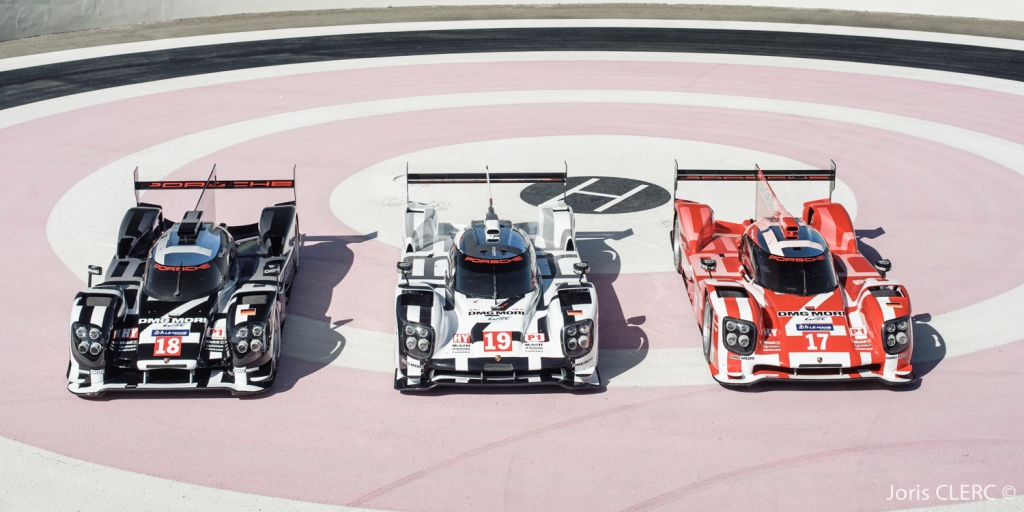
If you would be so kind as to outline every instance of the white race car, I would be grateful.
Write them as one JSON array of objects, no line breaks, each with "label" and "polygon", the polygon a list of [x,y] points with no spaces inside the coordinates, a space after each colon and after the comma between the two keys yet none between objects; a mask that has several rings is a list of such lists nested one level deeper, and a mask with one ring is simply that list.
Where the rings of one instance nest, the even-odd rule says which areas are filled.
[{"label": "white race car", "polygon": [[[585,279],[590,265],[581,261],[576,247],[573,211],[561,199],[540,205],[538,222],[517,224],[497,218],[492,199],[485,218],[463,226],[438,222],[434,206],[408,201],[405,217],[403,256],[397,267],[402,276],[396,290],[396,331],[397,335],[395,389],[406,391],[425,390],[440,385],[506,386],[540,384],[554,384],[569,388],[598,388],[601,384],[598,372],[598,302],[595,287]],[[474,174],[407,174],[408,184],[480,183],[513,183],[566,182],[564,173],[478,173]]]}]

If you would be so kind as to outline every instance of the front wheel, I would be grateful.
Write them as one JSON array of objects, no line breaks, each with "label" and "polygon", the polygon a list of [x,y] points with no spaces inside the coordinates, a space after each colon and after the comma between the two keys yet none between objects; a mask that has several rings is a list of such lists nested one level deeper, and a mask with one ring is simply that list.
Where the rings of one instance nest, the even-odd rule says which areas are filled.
[{"label": "front wheel", "polygon": [[673,230],[670,232],[671,240],[671,244],[673,252],[674,264],[677,273],[683,274],[681,265],[682,259],[681,247],[679,243],[679,224],[678,213],[675,219]]},{"label": "front wheel", "polygon": [[710,363],[710,352],[712,337],[712,308],[709,300],[705,300],[704,309],[704,319],[702,325],[702,334],[703,350],[706,362]]}]

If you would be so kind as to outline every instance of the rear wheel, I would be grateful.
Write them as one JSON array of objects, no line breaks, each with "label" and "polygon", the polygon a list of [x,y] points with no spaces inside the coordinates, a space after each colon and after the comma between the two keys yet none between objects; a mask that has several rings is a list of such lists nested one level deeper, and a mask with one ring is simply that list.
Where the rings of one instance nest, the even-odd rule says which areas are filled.
[{"label": "rear wheel", "polygon": [[712,320],[713,322],[712,308],[709,300],[706,299],[704,306],[704,317],[702,325],[702,332],[703,350],[706,362],[710,363],[710,353],[712,333]]}]

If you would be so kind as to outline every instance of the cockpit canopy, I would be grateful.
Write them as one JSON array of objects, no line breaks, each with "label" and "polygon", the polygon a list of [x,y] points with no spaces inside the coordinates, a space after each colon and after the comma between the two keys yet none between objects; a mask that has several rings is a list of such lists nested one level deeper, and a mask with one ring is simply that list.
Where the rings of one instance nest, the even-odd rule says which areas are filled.
[{"label": "cockpit canopy", "polygon": [[522,296],[535,289],[534,256],[532,248],[525,236],[520,230],[513,228],[509,221],[500,221],[497,238],[492,236],[489,242],[484,223],[479,221],[473,223],[464,233],[450,255],[451,280],[454,290],[469,297],[498,299]]},{"label": "cockpit canopy", "polygon": [[831,256],[827,244],[818,232],[801,222],[788,238],[778,224],[758,225],[744,237],[744,251],[741,257],[744,265],[752,274],[754,281],[765,288],[780,293],[807,296],[830,292],[836,288],[837,280]]},{"label": "cockpit canopy", "polygon": [[150,253],[145,276],[144,291],[149,297],[166,301],[188,301],[214,293],[223,286],[228,272],[229,240],[225,231],[211,223],[200,223],[194,230],[181,231],[183,224],[177,224],[159,238]]}]

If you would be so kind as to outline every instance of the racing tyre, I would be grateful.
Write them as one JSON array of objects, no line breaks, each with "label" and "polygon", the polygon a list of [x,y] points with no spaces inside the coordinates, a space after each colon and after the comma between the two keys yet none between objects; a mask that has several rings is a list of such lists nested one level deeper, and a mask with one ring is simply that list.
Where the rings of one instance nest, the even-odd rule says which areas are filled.
[{"label": "racing tyre", "polygon": [[682,274],[681,263],[682,257],[679,242],[678,230],[679,224],[678,214],[677,214],[674,222],[673,229],[670,233],[671,241],[671,246],[673,250],[674,266],[677,273]]},{"label": "racing tyre", "polygon": [[704,306],[704,319],[702,323],[702,342],[703,350],[706,362],[710,363],[710,352],[712,332],[712,310],[709,299],[708,301],[706,298]]}]

